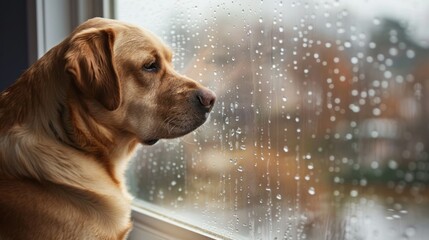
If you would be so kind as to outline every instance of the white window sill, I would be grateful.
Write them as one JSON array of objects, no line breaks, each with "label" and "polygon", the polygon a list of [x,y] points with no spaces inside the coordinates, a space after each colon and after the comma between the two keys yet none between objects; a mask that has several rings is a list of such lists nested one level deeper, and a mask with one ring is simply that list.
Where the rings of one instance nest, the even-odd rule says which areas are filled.
[{"label": "white window sill", "polygon": [[133,229],[128,238],[130,240],[139,240],[143,239],[160,240],[187,240],[191,239],[194,240],[229,239],[223,236],[220,236],[205,230],[177,220],[161,212],[159,207],[139,200],[135,200],[132,207]]}]

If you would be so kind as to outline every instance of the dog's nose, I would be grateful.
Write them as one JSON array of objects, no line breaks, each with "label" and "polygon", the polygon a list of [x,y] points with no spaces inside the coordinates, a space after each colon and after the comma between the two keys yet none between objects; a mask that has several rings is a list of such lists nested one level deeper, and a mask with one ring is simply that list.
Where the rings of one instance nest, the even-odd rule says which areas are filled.
[{"label": "dog's nose", "polygon": [[214,104],[216,99],[216,96],[214,92],[208,89],[202,89],[197,92],[197,97],[199,101],[199,102],[203,107],[209,111],[210,111]]}]

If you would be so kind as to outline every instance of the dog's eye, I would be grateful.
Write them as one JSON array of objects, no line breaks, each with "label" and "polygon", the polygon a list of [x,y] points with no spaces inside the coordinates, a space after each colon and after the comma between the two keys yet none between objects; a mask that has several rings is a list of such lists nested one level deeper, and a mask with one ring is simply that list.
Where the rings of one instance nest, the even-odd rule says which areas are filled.
[{"label": "dog's eye", "polygon": [[157,72],[159,70],[159,66],[157,62],[155,61],[156,62],[152,62],[144,65],[143,67],[144,71],[151,72]]}]

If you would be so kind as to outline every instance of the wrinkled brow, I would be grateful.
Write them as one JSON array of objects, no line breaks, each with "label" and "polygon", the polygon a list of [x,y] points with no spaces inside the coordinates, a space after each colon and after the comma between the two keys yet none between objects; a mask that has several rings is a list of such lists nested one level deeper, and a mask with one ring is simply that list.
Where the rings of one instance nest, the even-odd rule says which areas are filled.
[{"label": "wrinkled brow", "polygon": [[163,55],[164,54],[165,59],[169,62],[173,61],[172,60],[172,52],[170,48],[166,47],[164,49]]},{"label": "wrinkled brow", "polygon": [[162,49],[155,49],[149,50],[149,55],[151,55],[157,58],[161,58],[166,60],[167,62],[171,62],[172,60],[172,51],[167,47],[163,46]]}]

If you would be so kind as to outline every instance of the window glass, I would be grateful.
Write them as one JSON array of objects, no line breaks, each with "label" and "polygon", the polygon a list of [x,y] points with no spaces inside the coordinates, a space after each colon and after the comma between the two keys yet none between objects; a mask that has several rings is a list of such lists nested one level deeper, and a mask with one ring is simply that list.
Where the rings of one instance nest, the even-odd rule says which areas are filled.
[{"label": "window glass", "polygon": [[404,1],[400,0],[309,0],[305,1],[273,0],[177,1],[161,0],[155,1],[117,0],[118,19],[138,24],[154,32],[170,45],[174,52],[174,65],[178,71],[206,85],[217,93],[218,99],[209,121],[198,130],[178,140],[162,141],[154,146],[140,146],[128,172],[130,189],[138,199],[163,211],[173,218],[234,239],[426,239],[429,234],[429,31],[429,2],[425,0]]}]

